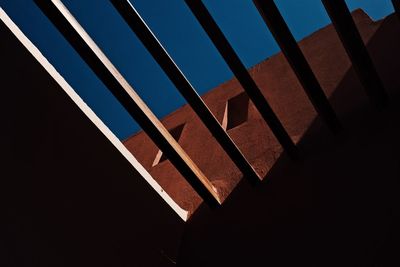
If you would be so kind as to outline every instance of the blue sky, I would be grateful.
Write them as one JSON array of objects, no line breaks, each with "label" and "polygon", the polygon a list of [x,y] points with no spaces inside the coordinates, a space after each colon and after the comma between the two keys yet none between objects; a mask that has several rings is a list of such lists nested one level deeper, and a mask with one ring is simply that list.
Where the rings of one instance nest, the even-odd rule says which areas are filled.
[{"label": "blue sky", "polygon": [[[160,119],[185,103],[185,101],[142,45],[107,0],[63,0],[64,3],[148,105]],[[0,0],[0,5],[86,102],[120,139],[125,139],[140,128],[91,71],[31,0]],[[201,94],[232,78],[232,74],[182,0],[130,0],[196,89]],[[262,21],[251,0],[204,0],[204,2],[246,66],[250,67],[280,51]],[[299,40],[320,28],[330,23],[320,0],[275,0],[294,35]],[[347,0],[350,9],[363,8],[373,19],[379,19],[394,11],[390,0]]]}]

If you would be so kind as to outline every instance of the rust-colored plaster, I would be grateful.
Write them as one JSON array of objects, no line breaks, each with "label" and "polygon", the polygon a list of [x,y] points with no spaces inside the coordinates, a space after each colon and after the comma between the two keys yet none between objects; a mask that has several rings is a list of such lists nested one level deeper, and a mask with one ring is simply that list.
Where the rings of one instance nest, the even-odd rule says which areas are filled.
[{"label": "rust-colored plaster", "polygon": [[[316,114],[297,79],[281,52],[251,68],[250,73],[295,142],[299,141],[316,118]],[[178,142],[188,154],[217,188],[221,198],[225,199],[241,179],[242,175],[193,112],[189,106],[186,105],[161,120],[168,130],[181,124],[186,123]],[[332,25],[328,25],[299,42],[301,48],[328,97],[332,95],[351,67],[351,64]],[[152,166],[159,149],[154,144],[144,132],[140,132],[124,141],[125,145],[152,175],[169,195],[183,208],[193,213],[201,203],[201,199],[171,164],[168,160]],[[283,150],[250,101],[248,113],[248,121],[229,130],[229,134],[261,176],[265,177],[283,151]],[[227,101],[244,91],[235,78],[222,84],[204,95],[203,99],[217,118],[222,124]],[[365,42],[369,40],[378,28],[381,22],[374,22],[361,10],[357,10],[352,14]],[[358,94],[360,98],[365,98],[365,93],[356,86],[354,94]],[[341,109],[339,105],[333,106],[336,110]]]}]

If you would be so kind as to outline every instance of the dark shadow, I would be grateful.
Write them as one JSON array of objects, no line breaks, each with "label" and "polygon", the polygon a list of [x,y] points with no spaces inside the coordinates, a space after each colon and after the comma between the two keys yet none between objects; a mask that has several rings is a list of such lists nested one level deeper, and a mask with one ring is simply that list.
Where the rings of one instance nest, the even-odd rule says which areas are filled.
[{"label": "dark shadow", "polygon": [[226,129],[227,131],[236,127],[244,123],[248,120],[249,98],[247,94],[243,92],[229,99],[228,99],[226,108],[227,124]]},{"label": "dark shadow", "polygon": [[315,121],[299,144],[303,158],[296,162],[291,161],[284,155],[278,160],[262,184],[257,187],[252,187],[242,180],[220,209],[212,211],[203,204],[187,223],[179,257],[178,266],[371,266],[400,266],[400,259],[396,256],[400,248],[398,227],[399,207],[397,203],[399,187],[398,182],[400,174],[400,81],[398,73],[400,69],[400,24],[393,15],[385,19],[367,46],[390,95],[390,104],[384,111],[378,111],[369,102],[353,70],[349,70],[341,82],[330,100],[344,126],[342,133],[333,137],[322,125],[319,119]]},{"label": "dark shadow", "polygon": [[[185,124],[180,124],[182,125],[177,126],[169,131],[173,138],[178,142],[179,142],[179,140],[183,131]],[[153,166],[162,162],[168,159],[165,154],[161,152],[162,153],[160,158],[159,158],[158,162],[154,162]]]}]

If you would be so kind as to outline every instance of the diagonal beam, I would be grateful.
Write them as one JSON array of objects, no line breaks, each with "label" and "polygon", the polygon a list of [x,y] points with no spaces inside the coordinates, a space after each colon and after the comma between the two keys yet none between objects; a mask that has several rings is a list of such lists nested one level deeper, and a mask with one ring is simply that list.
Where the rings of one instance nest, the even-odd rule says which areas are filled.
[{"label": "diagonal beam", "polygon": [[225,61],[244,89],[255,106],[270,128],[273,133],[290,157],[295,158],[298,156],[297,148],[283,126],[259,88],[248,72],[246,68],[239,58],[230,44],[204,5],[201,0],[185,0],[185,2],[199,22]]},{"label": "diagonal beam", "polygon": [[399,19],[400,19],[400,0],[392,0],[392,3],[396,14]]},{"label": "diagonal beam", "polygon": [[338,132],[341,127],[338,119],[325,94],[320,84],[307,61],[280,12],[273,0],[253,0],[254,3],[262,17],[279,46],[282,52],[288,61],[313,105],[316,110],[334,133]]},{"label": "diagonal beam", "polygon": [[387,102],[387,95],[382,82],[376,70],[365,45],[355,23],[347,6],[345,0],[321,0],[336,30],[357,74],[370,100],[379,108],[383,108]]},{"label": "diagonal beam", "polygon": [[230,157],[243,174],[248,179],[253,183],[260,181],[259,176],[215,117],[190,83],[149,28],[136,10],[128,0],[111,0],[111,2],[132,30],[141,41],[170,79],[178,90],[202,121],[205,126],[207,127],[224,150]]},{"label": "diagonal beam", "polygon": [[213,186],[207,178],[174,139],[168,131],[140,98],[129,84],[118,71],[63,4],[60,0],[35,0],[36,3],[74,48],[98,77],[102,81],[159,148],[167,155],[171,162],[203,199],[211,206],[216,206],[222,202]]}]

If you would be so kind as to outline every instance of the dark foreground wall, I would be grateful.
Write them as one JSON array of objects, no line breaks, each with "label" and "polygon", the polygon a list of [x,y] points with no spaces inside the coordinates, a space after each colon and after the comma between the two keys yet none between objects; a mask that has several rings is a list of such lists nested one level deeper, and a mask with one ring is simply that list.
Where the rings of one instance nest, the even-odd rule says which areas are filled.
[{"label": "dark foreground wall", "polygon": [[134,168],[86,116],[8,29],[4,23],[0,21],[0,148],[0,266],[169,266],[176,258],[183,222],[175,213],[144,180]]}]

